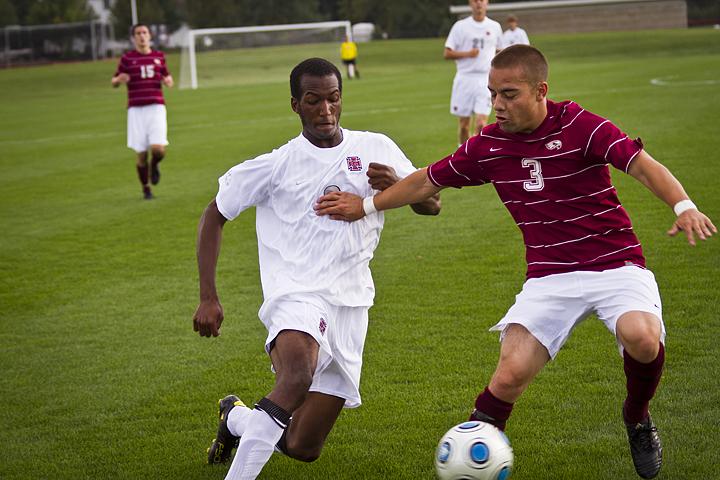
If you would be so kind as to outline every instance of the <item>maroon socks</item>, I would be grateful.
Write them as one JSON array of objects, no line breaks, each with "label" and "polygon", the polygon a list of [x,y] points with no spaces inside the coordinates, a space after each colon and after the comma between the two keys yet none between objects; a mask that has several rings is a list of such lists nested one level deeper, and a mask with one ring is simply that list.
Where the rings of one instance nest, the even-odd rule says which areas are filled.
[{"label": "maroon socks", "polygon": [[651,363],[641,363],[631,357],[625,349],[623,354],[624,360],[624,369],[627,380],[627,396],[624,405],[624,419],[626,423],[631,424],[639,423],[647,418],[649,402],[655,394],[658,385],[662,374],[665,357],[663,344],[660,343],[658,355]]},{"label": "maroon socks", "polygon": [[[636,424],[645,420],[648,416],[648,406],[655,393],[661,378],[665,357],[664,345],[660,343],[657,357],[649,363],[641,363],[631,357],[625,349],[624,354],[624,369],[627,380],[627,395],[624,405],[623,413],[625,422],[629,424]],[[494,396],[487,387],[475,400],[475,410],[469,420],[478,420],[493,424],[501,430],[505,429],[506,423],[511,414],[514,404],[502,400]]]},{"label": "maroon socks", "polygon": [[494,425],[500,430],[504,430],[507,421],[513,409],[513,403],[506,402],[494,396],[487,387],[476,399],[475,404],[475,411],[471,417],[471,420],[478,420],[485,421]]},{"label": "maroon socks", "polygon": [[146,165],[144,166],[136,165],[138,175],[140,182],[143,186],[147,186],[148,184],[148,166]]}]

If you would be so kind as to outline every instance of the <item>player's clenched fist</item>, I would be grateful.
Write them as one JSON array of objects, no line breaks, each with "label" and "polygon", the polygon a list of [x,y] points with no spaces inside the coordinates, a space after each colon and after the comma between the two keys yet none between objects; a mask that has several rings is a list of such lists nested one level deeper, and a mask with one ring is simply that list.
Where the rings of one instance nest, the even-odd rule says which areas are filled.
[{"label": "player's clenched fist", "polygon": [[373,189],[382,191],[397,183],[400,179],[393,168],[389,166],[373,162],[371,162],[368,166],[367,174],[369,183]]},{"label": "player's clenched fist", "polygon": [[111,79],[111,83],[113,87],[117,87],[122,84],[127,84],[130,80],[130,76],[126,73],[119,73],[119,74],[115,76]]},{"label": "player's clenched fist", "polygon": [[217,299],[213,301],[202,301],[196,310],[193,319],[193,327],[194,331],[199,332],[200,336],[209,337],[211,336],[216,337],[220,334],[219,330],[224,318],[223,310],[221,305]]}]

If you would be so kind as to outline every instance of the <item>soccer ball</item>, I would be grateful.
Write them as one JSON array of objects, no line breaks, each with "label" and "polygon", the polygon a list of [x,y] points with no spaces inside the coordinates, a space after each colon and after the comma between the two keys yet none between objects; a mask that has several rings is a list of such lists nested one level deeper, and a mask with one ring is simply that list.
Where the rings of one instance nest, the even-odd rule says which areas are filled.
[{"label": "soccer ball", "polygon": [[510,477],[513,463],[513,452],[508,439],[503,432],[488,423],[476,421],[469,421],[452,427],[440,440],[435,457],[435,464],[438,477],[442,480],[505,480]]}]

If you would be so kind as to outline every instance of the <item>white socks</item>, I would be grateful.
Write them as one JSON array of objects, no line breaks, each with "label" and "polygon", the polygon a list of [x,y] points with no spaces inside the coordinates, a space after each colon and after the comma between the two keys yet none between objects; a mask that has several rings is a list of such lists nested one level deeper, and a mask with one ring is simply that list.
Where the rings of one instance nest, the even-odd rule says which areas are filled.
[{"label": "white socks", "polygon": [[231,434],[238,437],[242,436],[246,428],[248,419],[252,410],[246,406],[242,405],[243,406],[236,406],[230,410],[227,420],[227,426]]},{"label": "white socks", "polygon": [[[244,421],[245,428],[234,458],[225,480],[254,480],[259,474],[273,453],[275,446],[282,436],[284,430],[270,415],[259,409],[253,409],[246,413]],[[235,430],[231,429],[231,433],[235,434]]]}]

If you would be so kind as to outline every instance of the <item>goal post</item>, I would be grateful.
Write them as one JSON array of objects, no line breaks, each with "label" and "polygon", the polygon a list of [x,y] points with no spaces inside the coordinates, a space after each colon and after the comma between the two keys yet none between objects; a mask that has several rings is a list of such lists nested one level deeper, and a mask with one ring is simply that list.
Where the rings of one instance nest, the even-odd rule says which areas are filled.
[{"label": "goal post", "polygon": [[208,51],[232,50],[283,45],[299,45],[315,43],[340,43],[345,37],[352,39],[352,29],[350,21],[340,21],[318,22],[275,25],[217,28],[192,29],[188,30],[186,44],[183,49],[181,60],[181,75],[180,88],[188,88],[197,89],[199,85],[198,78],[198,53]]}]

